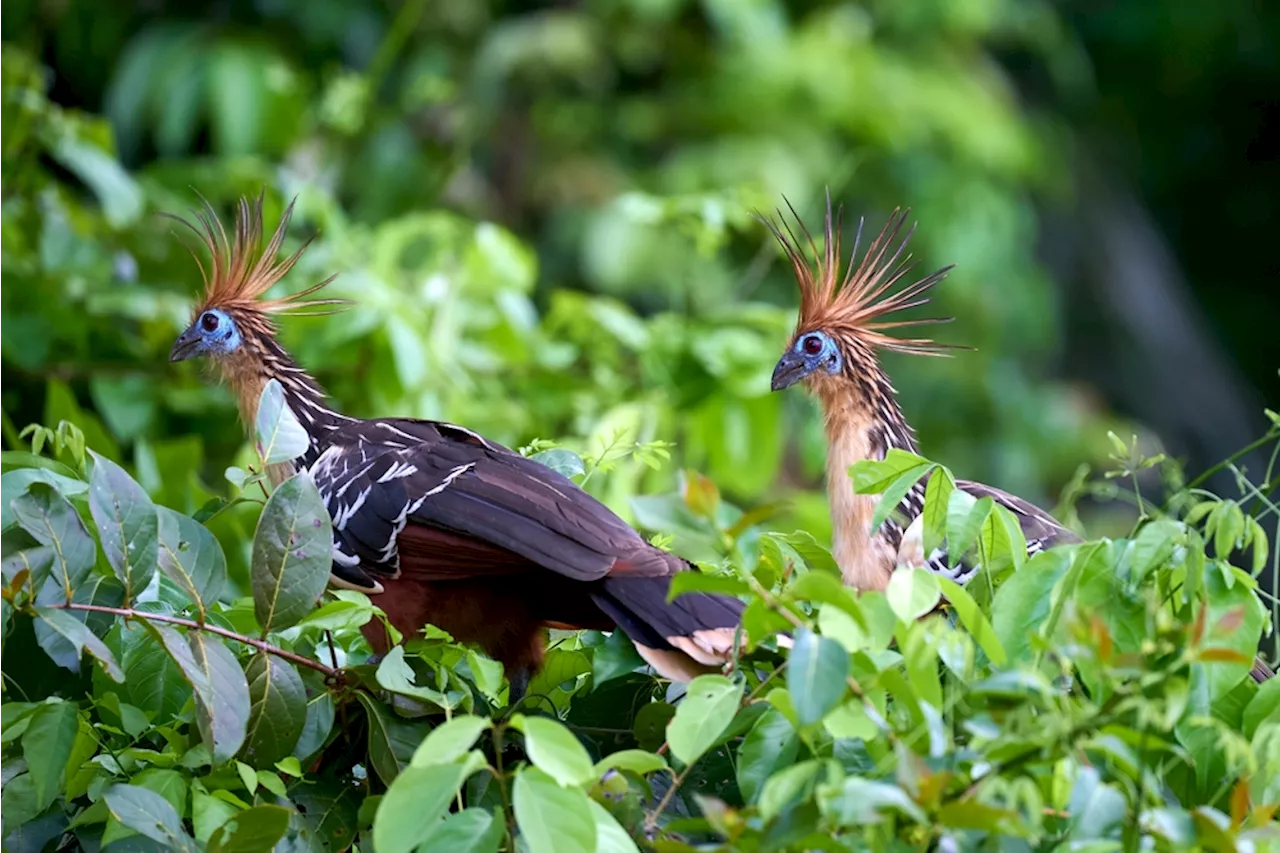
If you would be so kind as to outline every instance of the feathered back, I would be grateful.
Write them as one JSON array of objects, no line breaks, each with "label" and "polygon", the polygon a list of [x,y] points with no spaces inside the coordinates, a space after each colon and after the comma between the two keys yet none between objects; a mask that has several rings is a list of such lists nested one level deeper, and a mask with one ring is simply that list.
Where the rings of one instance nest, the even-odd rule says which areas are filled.
[{"label": "feathered back", "polygon": [[884,295],[914,269],[910,254],[903,254],[914,231],[914,224],[899,238],[910,210],[895,209],[883,229],[858,261],[863,225],[861,218],[847,270],[841,275],[841,252],[842,206],[833,213],[828,190],[824,228],[824,249],[820,253],[810,232],[789,202],[785,202],[816,258],[812,265],[804,255],[800,241],[780,210],[780,225],[762,216],[757,216],[782,246],[792,264],[801,296],[796,336],[820,329],[835,329],[855,336],[871,346],[920,355],[944,355],[947,349],[964,349],[926,339],[903,339],[884,334],[887,329],[949,322],[952,318],[931,318],[885,321],[880,318],[928,303],[927,291],[940,282],[953,267],[944,267],[892,294]]},{"label": "feathered back", "polygon": [[263,295],[287,274],[308,247],[310,238],[291,256],[278,260],[296,199],[288,204],[274,233],[264,250],[261,245],[263,233],[262,194],[252,201],[243,196],[238,202],[233,237],[229,237],[212,206],[205,200],[203,209],[195,213],[196,224],[176,216],[169,216],[193,231],[209,251],[212,261],[208,269],[196,253],[192,253],[200,268],[205,285],[204,299],[196,309],[197,314],[214,307],[245,312],[273,313],[347,304],[343,299],[304,299],[332,282],[334,275],[296,294],[265,300]]}]

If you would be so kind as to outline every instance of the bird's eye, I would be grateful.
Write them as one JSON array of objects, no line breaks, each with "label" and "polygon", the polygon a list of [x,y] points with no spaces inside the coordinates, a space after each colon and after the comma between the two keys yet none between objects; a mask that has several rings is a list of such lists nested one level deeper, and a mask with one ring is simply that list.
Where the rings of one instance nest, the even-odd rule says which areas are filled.
[{"label": "bird's eye", "polygon": [[204,330],[208,332],[216,331],[219,325],[219,318],[211,312],[206,312],[201,318],[201,325]]},{"label": "bird's eye", "polygon": [[823,346],[821,339],[817,336],[810,336],[805,339],[802,345],[805,353],[812,355],[816,355],[822,350]]}]

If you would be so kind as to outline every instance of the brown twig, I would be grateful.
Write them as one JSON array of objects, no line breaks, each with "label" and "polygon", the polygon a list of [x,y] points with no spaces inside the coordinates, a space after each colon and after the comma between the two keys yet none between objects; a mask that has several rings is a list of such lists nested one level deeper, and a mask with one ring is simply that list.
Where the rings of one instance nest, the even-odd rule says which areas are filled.
[{"label": "brown twig", "polygon": [[159,622],[205,631],[246,644],[259,650],[322,673],[329,678],[337,676],[339,671],[320,662],[281,648],[259,639],[249,637],[212,625],[199,623],[183,618],[128,609],[97,605],[67,602],[48,606],[52,609],[73,610],[112,614],[129,619],[134,618]]},{"label": "brown twig", "polygon": [[675,776],[671,785],[655,807],[654,811],[646,815],[645,822],[646,832],[651,833],[657,829],[657,821],[693,767],[696,762],[686,765],[684,770]]}]

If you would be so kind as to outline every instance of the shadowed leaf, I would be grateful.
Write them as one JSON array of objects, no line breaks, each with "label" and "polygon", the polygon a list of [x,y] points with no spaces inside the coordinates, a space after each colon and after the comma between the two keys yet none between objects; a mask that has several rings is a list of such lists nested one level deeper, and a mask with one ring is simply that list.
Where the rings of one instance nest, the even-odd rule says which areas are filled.
[{"label": "shadowed leaf", "polygon": [[130,603],[150,582],[156,567],[159,551],[158,513],[149,496],[119,465],[89,450],[94,463],[89,496],[89,506],[98,529],[103,551],[116,576],[125,587],[125,604]]},{"label": "shadowed leaf", "polygon": [[307,722],[307,704],[305,688],[301,679],[292,665],[265,652],[257,652],[245,668],[245,677],[248,683],[250,707],[242,758],[257,768],[269,768],[276,762],[292,754]]}]

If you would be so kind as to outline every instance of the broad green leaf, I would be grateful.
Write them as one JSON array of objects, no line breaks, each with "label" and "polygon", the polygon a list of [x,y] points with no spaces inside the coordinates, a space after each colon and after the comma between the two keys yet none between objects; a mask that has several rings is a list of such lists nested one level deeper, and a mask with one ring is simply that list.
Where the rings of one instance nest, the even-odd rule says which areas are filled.
[{"label": "broad green leaf", "polygon": [[1280,723],[1280,678],[1271,678],[1259,686],[1257,692],[1243,711],[1241,730],[1246,737],[1252,738],[1260,725],[1264,723]]},{"label": "broad green leaf", "polygon": [[863,700],[855,698],[840,704],[823,719],[823,726],[831,736],[838,739],[849,738],[858,738],[869,741],[879,733],[881,726],[871,717]]},{"label": "broad green leaf", "polygon": [[332,698],[326,690],[308,701],[305,722],[293,753],[294,757],[304,762],[313,756],[322,748],[332,731],[335,719],[335,710]]},{"label": "broad green leaf", "polygon": [[121,229],[137,220],[143,213],[145,206],[145,196],[140,186],[116,158],[102,148],[76,135],[60,132],[54,136],[48,153],[68,170],[73,173],[91,190],[101,206],[104,218],[114,229]]},{"label": "broad green leaf", "polygon": [[976,500],[964,490],[957,488],[951,492],[948,503],[947,518],[947,554],[949,565],[956,566],[976,541],[986,519],[992,510],[993,502],[989,496]]},{"label": "broad green leaf", "polygon": [[693,764],[715,742],[732,721],[742,697],[743,687],[720,675],[703,675],[696,678],[688,685],[686,693],[667,727],[667,738],[672,754],[685,764]]},{"label": "broad green leaf", "polygon": [[943,546],[946,534],[947,518],[951,494],[955,489],[955,480],[948,469],[939,467],[929,479],[926,487],[924,507],[922,513],[923,535],[923,551],[926,557]]},{"label": "broad green leaf", "polygon": [[518,827],[530,853],[594,853],[597,849],[598,834],[590,800],[581,788],[560,786],[556,781],[537,768],[525,767],[518,773],[514,784],[513,803]]},{"label": "broad green leaf", "polygon": [[1165,564],[1172,556],[1183,529],[1181,523],[1168,519],[1157,519],[1144,525],[1132,542],[1132,553],[1130,569],[1134,584],[1139,583],[1151,571]]},{"label": "broad green leaf", "polygon": [[121,669],[109,648],[82,622],[77,619],[69,611],[47,607],[37,607],[36,612],[39,619],[51,629],[71,643],[79,654],[87,650],[91,656],[99,662],[103,669],[115,682],[125,683],[125,673]]},{"label": "broad green leaf", "polygon": [[472,715],[456,716],[432,730],[414,752],[410,764],[415,767],[423,767],[438,764],[453,763],[470,751],[483,731],[490,727],[490,721],[486,718]]},{"label": "broad green leaf", "polygon": [[365,799],[363,789],[341,783],[327,777],[313,777],[307,778],[307,783],[294,786],[290,793],[290,798],[299,809],[304,823],[310,830],[314,838],[329,851],[347,850],[356,836],[359,804]]},{"label": "broad green leaf", "polygon": [[375,675],[379,685],[392,692],[417,698],[434,704],[445,710],[452,706],[448,698],[441,692],[431,688],[418,686],[414,682],[414,672],[405,659],[404,646],[397,645],[387,654],[379,664]]},{"label": "broad green leaf", "polygon": [[819,544],[811,533],[800,529],[789,534],[770,534],[774,539],[787,545],[808,569],[820,571],[839,577],[840,570],[829,550]]},{"label": "broad green leaf", "polygon": [[394,716],[390,709],[360,690],[355,696],[365,708],[368,725],[368,750],[370,762],[383,783],[388,785],[408,766],[425,733],[423,725],[402,720]]},{"label": "broad green leaf", "polygon": [[310,440],[305,430],[287,403],[283,388],[278,380],[270,379],[261,393],[255,421],[256,448],[260,458],[267,466],[291,461],[304,454],[309,448]]},{"label": "broad green leaf", "polygon": [[745,582],[730,574],[708,574],[695,570],[690,570],[677,573],[672,578],[667,597],[667,601],[673,601],[679,596],[687,593],[700,592],[734,596],[747,593],[750,588]]},{"label": "broad green leaf", "polygon": [[845,695],[850,662],[848,653],[842,645],[834,640],[814,633],[806,628],[800,628],[794,634],[794,644],[787,669],[787,688],[792,700],[793,706],[801,725],[808,725],[819,721],[838,704]]},{"label": "broad green leaf", "polygon": [[378,807],[374,821],[373,838],[374,844],[379,853],[410,853],[426,840],[436,828],[436,824],[448,810],[463,781],[464,769],[460,764],[449,763],[405,768],[389,786]]},{"label": "broad green leaf", "polygon": [[292,626],[311,612],[328,583],[332,554],[331,520],[314,482],[305,471],[285,481],[270,496],[261,514],[253,541],[251,575],[256,617],[265,634]]},{"label": "broad green leaf", "polygon": [[497,853],[506,832],[502,819],[486,809],[472,807],[446,816],[429,834],[426,841],[419,849],[447,851],[454,853]]},{"label": "broad green leaf", "polygon": [[162,506],[157,506],[159,545],[158,563],[161,571],[184,592],[203,614],[208,606],[220,595],[226,579],[226,560],[220,544],[208,529],[191,518]]},{"label": "broad green leaf", "polygon": [[1032,649],[1031,638],[1046,622],[1052,608],[1054,588],[1067,572],[1070,558],[1056,551],[1036,553],[1021,569],[1006,580],[997,591],[991,607],[993,631],[1010,660],[1015,662],[1030,659]]},{"label": "broad green leaf", "polygon": [[248,687],[243,673],[231,652],[220,641],[194,630],[185,641],[177,631],[166,626],[148,623],[148,627],[159,639],[194,691],[198,728],[216,764],[231,759],[244,742],[249,711]]},{"label": "broad green leaf", "polygon": [[738,750],[736,769],[737,781],[744,800],[748,803],[754,802],[767,779],[778,771],[794,763],[799,751],[799,736],[789,720],[776,709],[771,708],[756,721]]},{"label": "broad green leaf", "polygon": [[78,711],[73,703],[57,700],[39,705],[31,714],[22,740],[23,754],[30,774],[37,806],[41,812],[49,806],[58,795],[67,763],[71,755],[78,731]]},{"label": "broad green leaf", "polygon": [[937,575],[925,568],[914,567],[895,570],[891,575],[885,595],[894,614],[902,622],[909,623],[932,611],[938,603],[941,593]]},{"label": "broad green leaf", "polygon": [[205,853],[256,853],[273,849],[286,833],[292,813],[290,809],[275,805],[263,804],[239,812],[214,831],[208,842]]},{"label": "broad green leaf", "polygon": [[855,491],[860,494],[872,494],[881,492],[910,469],[931,465],[929,460],[898,448],[890,448],[882,460],[861,460],[850,467],[849,474],[853,478]]},{"label": "broad green leaf", "polygon": [[[32,482],[26,492],[10,502],[18,524],[41,544],[50,547],[53,552],[52,571],[66,601],[71,601],[76,590],[92,570],[96,557],[95,543],[72,505],[51,485],[41,482]],[[33,576],[34,589],[38,587]]]},{"label": "broad green leaf", "polygon": [[879,823],[883,821],[885,813],[891,811],[897,812],[919,824],[927,824],[927,815],[904,790],[895,784],[873,781],[851,776],[845,779],[841,786],[820,794],[819,807],[831,822],[838,826],[855,826]]},{"label": "broad green leaf", "polygon": [[[7,529],[18,522],[11,504],[18,497],[26,493],[32,483],[44,483],[53,487],[65,497],[72,498],[87,492],[89,487],[87,483],[74,477],[74,473],[69,468],[44,457],[31,457],[40,462],[55,466],[64,473],[42,467],[25,467],[7,472],[0,476],[0,491],[3,495],[0,505],[0,529]],[[3,452],[7,459],[10,452]]]},{"label": "broad green leaf", "polygon": [[596,853],[639,853],[639,849],[635,842],[612,814],[597,801],[588,799],[588,803],[596,826]]},{"label": "broad green leaf", "polygon": [[625,749],[607,755],[594,765],[594,775],[598,778],[603,776],[611,769],[615,768],[632,772],[641,775],[645,775],[669,767],[661,755],[641,749]]},{"label": "broad green leaf", "polygon": [[859,603],[850,589],[838,577],[822,572],[809,571],[797,576],[786,590],[796,598],[833,606],[840,609],[852,619],[860,629],[867,630],[867,624]]},{"label": "broad green leaf", "polygon": [[909,469],[903,472],[883,489],[880,499],[877,501],[869,527],[869,531],[877,531],[883,523],[899,506],[904,497],[921,478],[926,475],[936,467],[933,463],[926,463]]},{"label": "broad green leaf", "polygon": [[980,543],[987,570],[991,572],[1003,572],[1006,568],[1020,569],[1027,559],[1027,547],[1025,535],[1019,522],[1010,510],[1003,506],[995,504],[983,524]]},{"label": "broad green leaf", "polygon": [[552,448],[535,454],[530,458],[569,478],[585,474],[585,466],[582,457],[570,450],[559,448]]},{"label": "broad green leaf", "polygon": [[122,624],[121,639],[126,691],[130,703],[151,715],[157,723],[167,723],[179,712],[190,696],[181,671],[156,635],[135,622]]},{"label": "broad green leaf", "polygon": [[[206,792],[197,781],[192,786],[192,823],[196,841],[207,842],[214,832],[229,820],[239,811],[238,807],[220,796],[216,797]],[[219,791],[224,797],[227,792]]]},{"label": "broad green leaf", "polygon": [[374,616],[373,603],[366,599],[365,601],[335,600],[327,602],[321,607],[309,613],[298,623],[302,626],[331,631],[352,630],[357,629],[368,623]]},{"label": "broad green leaf", "polygon": [[183,829],[180,818],[172,806],[163,796],[143,787],[124,784],[115,784],[105,790],[103,796],[111,816],[121,824],[176,851],[194,851],[198,849],[194,841]]},{"label": "broad green leaf", "polygon": [[546,696],[558,710],[567,708],[571,695],[581,687],[585,676],[591,673],[592,665],[589,657],[583,651],[557,648],[548,651],[543,667],[530,681],[526,692],[527,696]]},{"label": "broad green leaf", "polygon": [[116,576],[124,586],[126,606],[141,592],[146,589],[154,574],[159,554],[158,515],[155,506],[145,491],[116,463],[89,450],[94,463],[89,495],[89,506],[98,529],[103,551]]},{"label": "broad green leaf", "polygon": [[245,668],[244,674],[247,681],[250,706],[245,742],[240,756],[256,768],[268,768],[287,756],[291,756],[307,721],[307,701],[305,687],[293,665],[265,652],[257,652]]},{"label": "broad green leaf", "polygon": [[1109,837],[1111,830],[1116,827],[1125,819],[1127,808],[1124,795],[1115,788],[1102,782],[1098,770],[1089,766],[1080,766],[1077,771],[1077,778],[1071,794],[1068,810],[1072,816],[1071,837],[1079,840],[1105,838]]},{"label": "broad green leaf", "polygon": [[985,653],[994,666],[1001,667],[1007,663],[1007,657],[998,637],[983,611],[965,589],[950,579],[943,577],[938,577],[942,592],[951,603],[962,623]]},{"label": "broad green leaf", "polygon": [[532,763],[563,786],[583,786],[595,778],[592,762],[587,752],[575,735],[559,722],[545,717],[528,717],[517,714],[511,719],[511,725],[524,733],[527,753]]},{"label": "broad green leaf", "polygon": [[771,822],[781,814],[785,808],[799,800],[807,798],[824,766],[825,762],[818,759],[811,759],[787,767],[770,776],[765,782],[759,794],[759,808],[761,818],[766,822]]},{"label": "broad green leaf", "polygon": [[613,679],[634,671],[644,666],[645,662],[638,653],[629,637],[622,630],[614,630],[602,644],[592,650],[592,680],[593,690],[598,690],[601,685]]}]

